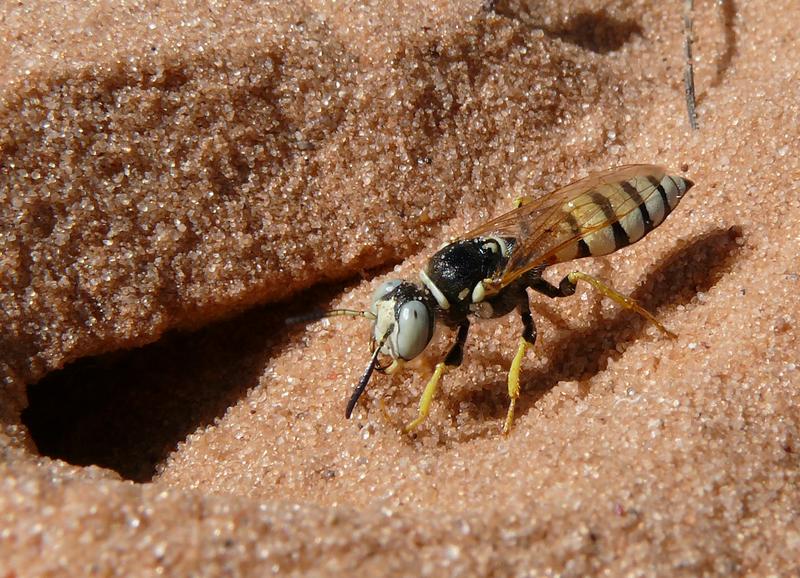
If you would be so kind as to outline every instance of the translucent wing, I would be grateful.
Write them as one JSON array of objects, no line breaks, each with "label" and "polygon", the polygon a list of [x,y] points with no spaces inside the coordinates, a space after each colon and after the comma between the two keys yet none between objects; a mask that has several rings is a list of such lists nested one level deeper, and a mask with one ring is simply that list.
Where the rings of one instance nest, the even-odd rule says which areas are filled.
[{"label": "translucent wing", "polygon": [[[502,273],[487,288],[491,293],[495,293],[532,269],[585,256],[607,254],[642,237],[665,217],[669,209],[662,209],[662,216],[655,222],[642,221],[640,234],[622,244],[622,238],[615,238],[622,226],[614,224],[624,221],[623,225],[637,225],[633,219],[643,220],[637,209],[643,205],[650,207],[657,200],[660,206],[659,182],[668,177],[664,167],[652,165],[626,165],[591,175],[521,206],[484,224],[466,234],[464,238],[494,235],[515,238],[516,244],[513,253]],[[681,190],[675,198],[680,199]]]}]

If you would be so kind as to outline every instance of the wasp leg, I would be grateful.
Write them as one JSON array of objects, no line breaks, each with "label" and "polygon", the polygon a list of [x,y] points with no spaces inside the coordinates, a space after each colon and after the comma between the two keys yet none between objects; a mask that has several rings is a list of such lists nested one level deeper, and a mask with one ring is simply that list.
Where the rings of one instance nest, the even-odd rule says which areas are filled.
[{"label": "wasp leg", "polygon": [[534,197],[522,196],[515,198],[513,202],[514,209],[516,209],[527,204],[528,204],[534,200]]},{"label": "wasp leg", "polygon": [[405,364],[404,360],[400,359],[394,359],[390,365],[383,371],[388,375],[392,375],[401,372]]},{"label": "wasp leg", "polygon": [[526,351],[534,346],[536,340],[537,332],[530,310],[529,304],[527,298],[527,294],[524,294],[524,300],[520,301],[518,306],[523,325],[523,334],[519,341],[517,352],[510,367],[508,377],[508,392],[510,400],[509,407],[503,429],[504,434],[508,434],[513,423],[516,402],[519,396],[520,389],[519,376],[522,362],[524,358]]},{"label": "wasp leg", "polygon": [[434,373],[426,385],[420,400],[418,417],[408,424],[403,430],[408,433],[413,430],[421,424],[426,418],[429,412],[432,401],[438,388],[438,384],[445,371],[451,368],[457,367],[463,362],[463,350],[466,340],[469,328],[469,321],[466,321],[459,326],[456,340],[444,360],[436,365]]},{"label": "wasp leg", "polygon": [[667,329],[649,312],[641,306],[633,299],[620,293],[598,279],[582,272],[574,271],[562,279],[558,288],[540,278],[530,285],[535,290],[549,297],[564,297],[574,295],[578,281],[584,281],[590,284],[597,291],[616,302],[625,308],[632,310],[656,326],[662,333],[671,338],[676,338],[676,335]]}]

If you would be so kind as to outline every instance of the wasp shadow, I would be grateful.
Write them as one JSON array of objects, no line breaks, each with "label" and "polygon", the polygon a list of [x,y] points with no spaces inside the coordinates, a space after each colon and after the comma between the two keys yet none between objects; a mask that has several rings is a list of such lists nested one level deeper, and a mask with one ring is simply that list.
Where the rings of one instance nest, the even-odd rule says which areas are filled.
[{"label": "wasp shadow", "polygon": [[[719,0],[718,5],[720,12],[720,17],[724,38],[724,49],[716,61],[714,70],[714,74],[709,83],[709,87],[717,87],[722,84],[731,66],[733,59],[738,52],[738,39],[735,27],[735,22],[737,10],[734,0]],[[701,104],[707,96],[707,91],[697,94],[697,105]]]},{"label": "wasp shadow", "polygon": [[270,358],[284,347],[293,335],[303,330],[303,326],[286,324],[292,316],[303,317],[311,303],[323,304],[342,291],[343,285],[326,285],[300,293],[289,302],[251,308],[233,317],[191,332],[170,331],[155,343],[139,348],[80,359],[27,387],[29,405],[20,416],[41,454],[77,465],[96,465],[117,471],[123,478],[138,482],[150,481],[163,461],[190,433],[213,423],[257,384]]},{"label": "wasp shadow", "polygon": [[588,11],[582,11],[571,17],[564,25],[557,28],[545,29],[546,33],[569,43],[599,54],[606,54],[620,49],[635,36],[641,36],[643,32],[641,25],[633,19],[622,20],[612,16],[603,10],[594,12]]},{"label": "wasp shadow", "polygon": [[736,31],[734,27],[737,10],[734,0],[719,0],[718,5],[721,11],[722,26],[725,39],[725,49],[716,64],[715,77],[711,84],[716,87],[721,83],[731,65],[733,58],[738,53],[738,43]]},{"label": "wasp shadow", "polygon": [[582,10],[571,16],[564,22],[556,26],[544,26],[545,14],[541,5],[537,3],[521,2],[507,2],[499,0],[486,0],[483,5],[483,10],[507,18],[524,22],[534,28],[541,30],[549,36],[599,54],[606,54],[620,49],[635,36],[641,36],[643,32],[642,26],[635,19],[621,19],[612,15],[603,8],[596,10]]},{"label": "wasp shadow", "polygon": [[[553,344],[549,362],[545,368],[521,373],[522,392],[517,403],[516,416],[524,415],[550,390],[562,381],[576,381],[580,383],[580,394],[583,398],[589,392],[584,382],[607,367],[609,359],[620,357],[617,346],[635,337],[646,329],[647,322],[636,314],[627,310],[620,310],[613,318],[588,329],[575,331]],[[739,226],[725,229],[718,229],[703,235],[671,253],[653,270],[648,273],[644,282],[630,295],[651,312],[657,312],[662,306],[687,304],[698,292],[707,292],[729,271],[737,256],[739,247],[736,241],[743,234]],[[449,414],[456,416],[463,401],[479,409],[483,419],[494,422],[491,427],[496,427],[505,416],[508,405],[506,381],[497,381],[478,390],[457,390],[442,402],[448,404]],[[484,435],[482,429],[470,437]],[[469,436],[458,440],[468,441]]]}]

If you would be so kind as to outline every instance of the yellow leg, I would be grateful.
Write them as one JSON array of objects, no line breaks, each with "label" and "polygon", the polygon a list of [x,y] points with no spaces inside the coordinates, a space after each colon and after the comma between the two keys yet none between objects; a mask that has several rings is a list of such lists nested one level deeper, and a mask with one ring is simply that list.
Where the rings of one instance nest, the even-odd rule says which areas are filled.
[{"label": "yellow leg", "polygon": [[447,367],[443,361],[436,365],[433,375],[428,382],[420,399],[419,406],[419,413],[417,418],[411,422],[404,428],[406,433],[410,432],[422,423],[426,418],[429,412],[431,403],[438,387],[438,384]]},{"label": "yellow leg", "polygon": [[508,375],[508,391],[510,403],[507,415],[503,428],[503,433],[508,434],[513,423],[515,407],[516,402],[519,396],[520,388],[519,377],[522,361],[530,344],[524,338],[520,338],[517,352],[511,364]]},{"label": "yellow leg", "polygon": [[521,196],[520,197],[516,197],[513,202],[513,205],[515,209],[527,204],[533,201],[534,199],[533,197]]},{"label": "yellow leg", "polygon": [[399,372],[403,369],[405,362],[401,359],[394,359],[389,367],[384,371],[388,375],[392,375]]},{"label": "yellow leg", "polygon": [[677,336],[664,327],[654,316],[638,304],[635,300],[616,291],[596,278],[581,272],[576,271],[569,274],[567,277],[570,283],[574,285],[580,280],[587,282],[602,294],[626,308],[634,311],[652,323],[663,333],[671,338],[676,338]]}]

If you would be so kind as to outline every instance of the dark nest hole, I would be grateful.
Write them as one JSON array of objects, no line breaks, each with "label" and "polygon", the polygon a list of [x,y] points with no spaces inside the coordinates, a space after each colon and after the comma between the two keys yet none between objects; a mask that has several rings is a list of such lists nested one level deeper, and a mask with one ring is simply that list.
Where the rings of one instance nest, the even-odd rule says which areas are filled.
[{"label": "dark nest hole", "polygon": [[282,348],[292,335],[304,331],[304,324],[286,325],[287,317],[308,313],[312,303],[324,303],[341,288],[317,288],[296,296],[291,303],[257,307],[193,332],[172,331],[148,346],[80,359],[27,387],[28,405],[21,418],[41,454],[81,466],[95,465],[114,470],[124,478],[138,482],[150,481],[163,461],[190,433],[213,423],[257,385],[269,358]]}]

